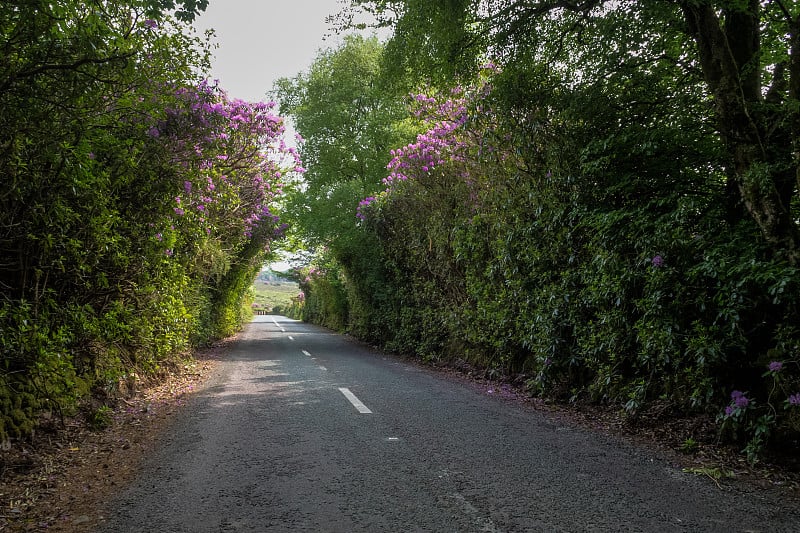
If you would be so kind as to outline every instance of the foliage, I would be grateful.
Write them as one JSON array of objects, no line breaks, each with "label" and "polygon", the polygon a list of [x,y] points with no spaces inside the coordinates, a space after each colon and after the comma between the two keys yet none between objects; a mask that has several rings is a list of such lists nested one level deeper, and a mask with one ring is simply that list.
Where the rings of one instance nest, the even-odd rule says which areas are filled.
[{"label": "foliage", "polygon": [[308,169],[298,190],[287,201],[286,214],[308,245],[317,246],[345,240],[352,231],[352,218],[355,213],[354,203],[379,187],[385,168],[385,156],[389,148],[407,136],[402,120],[405,116],[403,105],[384,91],[379,78],[382,48],[377,39],[347,36],[339,49],[322,51],[307,72],[298,74],[295,79],[279,79],[273,92],[282,113],[291,116],[301,139],[299,150]]},{"label": "foliage", "polygon": [[380,190],[390,147],[403,142],[415,132],[416,125],[406,114],[402,99],[397,98],[382,77],[383,46],[374,38],[347,36],[339,48],[322,51],[309,69],[293,79],[279,79],[273,92],[282,113],[291,117],[300,136],[299,152],[308,168],[301,181],[289,191],[285,209],[285,219],[292,225],[294,237],[301,240],[302,246],[315,250],[328,276],[319,288],[333,299],[319,308],[315,296],[309,293],[302,312],[334,327],[358,331],[368,337],[382,331],[379,304],[369,294],[379,294],[383,289],[381,265],[373,260],[371,247],[378,242],[365,234],[352,223],[359,200]]},{"label": "foliage", "polygon": [[[797,436],[800,341],[800,293],[797,161],[797,53],[798,17],[795,4],[746,2],[527,2],[496,0],[442,2],[353,0],[352,5],[378,15],[380,23],[396,29],[381,62],[397,88],[417,85],[408,119],[419,136],[393,145],[382,191],[374,187],[349,205],[326,204],[351,218],[314,243],[331,246],[325,276],[305,288],[307,319],[325,321],[331,309],[348,309],[348,328],[361,336],[426,359],[464,359],[500,374],[523,376],[533,394],[617,404],[633,417],[653,401],[665,402],[677,410],[714,412],[733,407],[719,419],[723,434],[746,444],[747,457],[754,461],[770,442],[789,442]],[[737,406],[730,390],[747,391],[747,409]],[[494,58],[487,70],[468,69],[484,56]],[[326,123],[332,135],[348,132],[333,120]],[[344,236],[352,255],[333,244]],[[353,269],[352,257],[372,268]],[[368,318],[353,321],[355,307]],[[780,372],[762,368],[780,362]]]},{"label": "foliage", "polygon": [[112,416],[114,411],[106,405],[102,405],[96,409],[88,416],[88,420],[90,428],[96,431],[99,431],[108,428],[111,424],[113,420]]},{"label": "foliage", "polygon": [[[391,49],[400,57],[393,58],[395,63],[423,49],[427,43],[446,41],[449,35],[459,35],[462,56],[474,58],[491,52],[504,67],[537,64],[580,86],[588,87],[618,73],[651,76],[665,63],[677,66],[676,76],[658,78],[658,83],[687,80],[700,86],[704,98],[713,104],[711,118],[726,149],[729,190],[757,225],[773,254],[797,267],[800,257],[800,230],[796,211],[797,165],[796,137],[798,82],[800,74],[796,36],[800,34],[800,17],[795,4],[734,0],[711,2],[649,2],[594,0],[566,3],[544,1],[496,0],[451,1],[443,4],[451,13],[448,20],[461,24],[461,31],[454,31],[451,22],[444,23],[426,3],[415,0],[350,0],[351,10],[363,10],[377,15],[379,22],[397,28],[400,46]],[[436,56],[423,65],[440,71],[446,59],[439,48],[433,47]],[[403,31],[405,24],[425,20],[427,24],[415,24],[416,32]]]},{"label": "foliage", "polygon": [[[229,99],[222,89],[197,77],[207,66],[206,44],[163,13],[173,2],[131,2],[127,3],[13,2],[0,7],[0,37],[5,57],[0,63],[0,173],[7,179],[0,200],[0,344],[3,360],[0,369],[0,441],[26,436],[33,429],[39,409],[71,410],[80,396],[112,386],[123,372],[156,372],[192,346],[235,331],[248,315],[247,287],[284,228],[272,211],[285,173],[299,169],[299,160],[279,143],[283,121],[272,113],[273,104],[255,104]],[[196,12],[205,2],[183,2],[179,5]]]}]

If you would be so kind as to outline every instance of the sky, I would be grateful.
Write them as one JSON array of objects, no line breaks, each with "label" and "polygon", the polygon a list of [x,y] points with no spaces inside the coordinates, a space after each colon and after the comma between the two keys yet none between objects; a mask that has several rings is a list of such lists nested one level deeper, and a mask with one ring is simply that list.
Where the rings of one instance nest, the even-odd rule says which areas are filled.
[{"label": "sky", "polygon": [[337,36],[324,37],[332,32],[325,18],[342,10],[340,0],[210,0],[208,7],[193,24],[200,34],[206,29],[214,28],[219,46],[214,52],[211,77],[219,80],[230,96],[250,101],[267,100],[266,94],[278,78],[295,76],[309,67],[319,50],[335,46]]}]

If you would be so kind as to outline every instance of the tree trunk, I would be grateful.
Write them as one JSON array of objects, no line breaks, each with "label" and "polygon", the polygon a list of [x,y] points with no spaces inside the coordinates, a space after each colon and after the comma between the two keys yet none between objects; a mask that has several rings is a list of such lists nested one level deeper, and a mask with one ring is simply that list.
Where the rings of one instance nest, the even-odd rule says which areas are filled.
[{"label": "tree trunk", "polygon": [[759,4],[758,0],[750,0],[747,9],[725,13],[725,25],[711,5],[699,5],[694,2],[682,2],[684,17],[697,44],[702,71],[714,100],[718,126],[731,157],[733,178],[746,208],[775,254],[796,266],[800,265],[800,233],[791,215],[791,205],[782,198],[779,185],[781,170],[769,154],[775,152],[766,145],[768,141],[762,122],[755,113],[758,106],[762,103],[759,56],[759,37],[760,27]]}]

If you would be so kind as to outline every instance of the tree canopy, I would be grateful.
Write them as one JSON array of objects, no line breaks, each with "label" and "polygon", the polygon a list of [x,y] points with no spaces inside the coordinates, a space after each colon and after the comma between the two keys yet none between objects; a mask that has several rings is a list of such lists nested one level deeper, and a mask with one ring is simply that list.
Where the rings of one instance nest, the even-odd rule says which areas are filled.
[{"label": "tree canopy", "polygon": [[[712,122],[727,153],[726,170],[729,189],[758,226],[774,253],[797,267],[800,260],[800,235],[797,212],[798,162],[797,102],[800,73],[798,38],[800,31],[800,9],[795,2],[746,0],[645,2],[596,0],[578,1],[461,0],[438,3],[436,8],[418,1],[352,1],[351,9],[367,10],[398,30],[389,47],[398,57],[395,62],[423,60],[426,68],[442,69],[461,62],[452,60],[454,53],[467,58],[488,57],[509,68],[529,63],[532,57],[545,68],[573,78],[581,86],[591,86],[619,71],[646,71],[663,62],[675,64],[674,81],[702,80],[703,97],[712,104]],[[429,57],[408,50],[429,50]]]},{"label": "tree canopy", "polygon": [[302,136],[298,150],[308,169],[302,179],[302,187],[290,200],[287,214],[297,221],[297,227],[312,245],[328,244],[352,231],[357,202],[365,196],[377,191],[385,174],[386,154],[390,148],[408,137],[411,130],[401,100],[387,90],[381,79],[382,46],[377,39],[352,35],[345,37],[341,47],[322,51],[307,72],[301,72],[294,79],[285,78],[276,82],[273,95],[280,105],[281,112],[291,116],[297,130]]}]

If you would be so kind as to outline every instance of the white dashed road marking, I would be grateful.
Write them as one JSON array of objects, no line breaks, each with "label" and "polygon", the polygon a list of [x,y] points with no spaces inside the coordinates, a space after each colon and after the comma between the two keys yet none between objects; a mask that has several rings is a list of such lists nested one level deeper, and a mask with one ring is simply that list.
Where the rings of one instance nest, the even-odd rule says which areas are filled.
[{"label": "white dashed road marking", "polygon": [[368,408],[347,388],[339,388],[340,391],[360,413],[365,414],[370,414],[373,412]]}]

